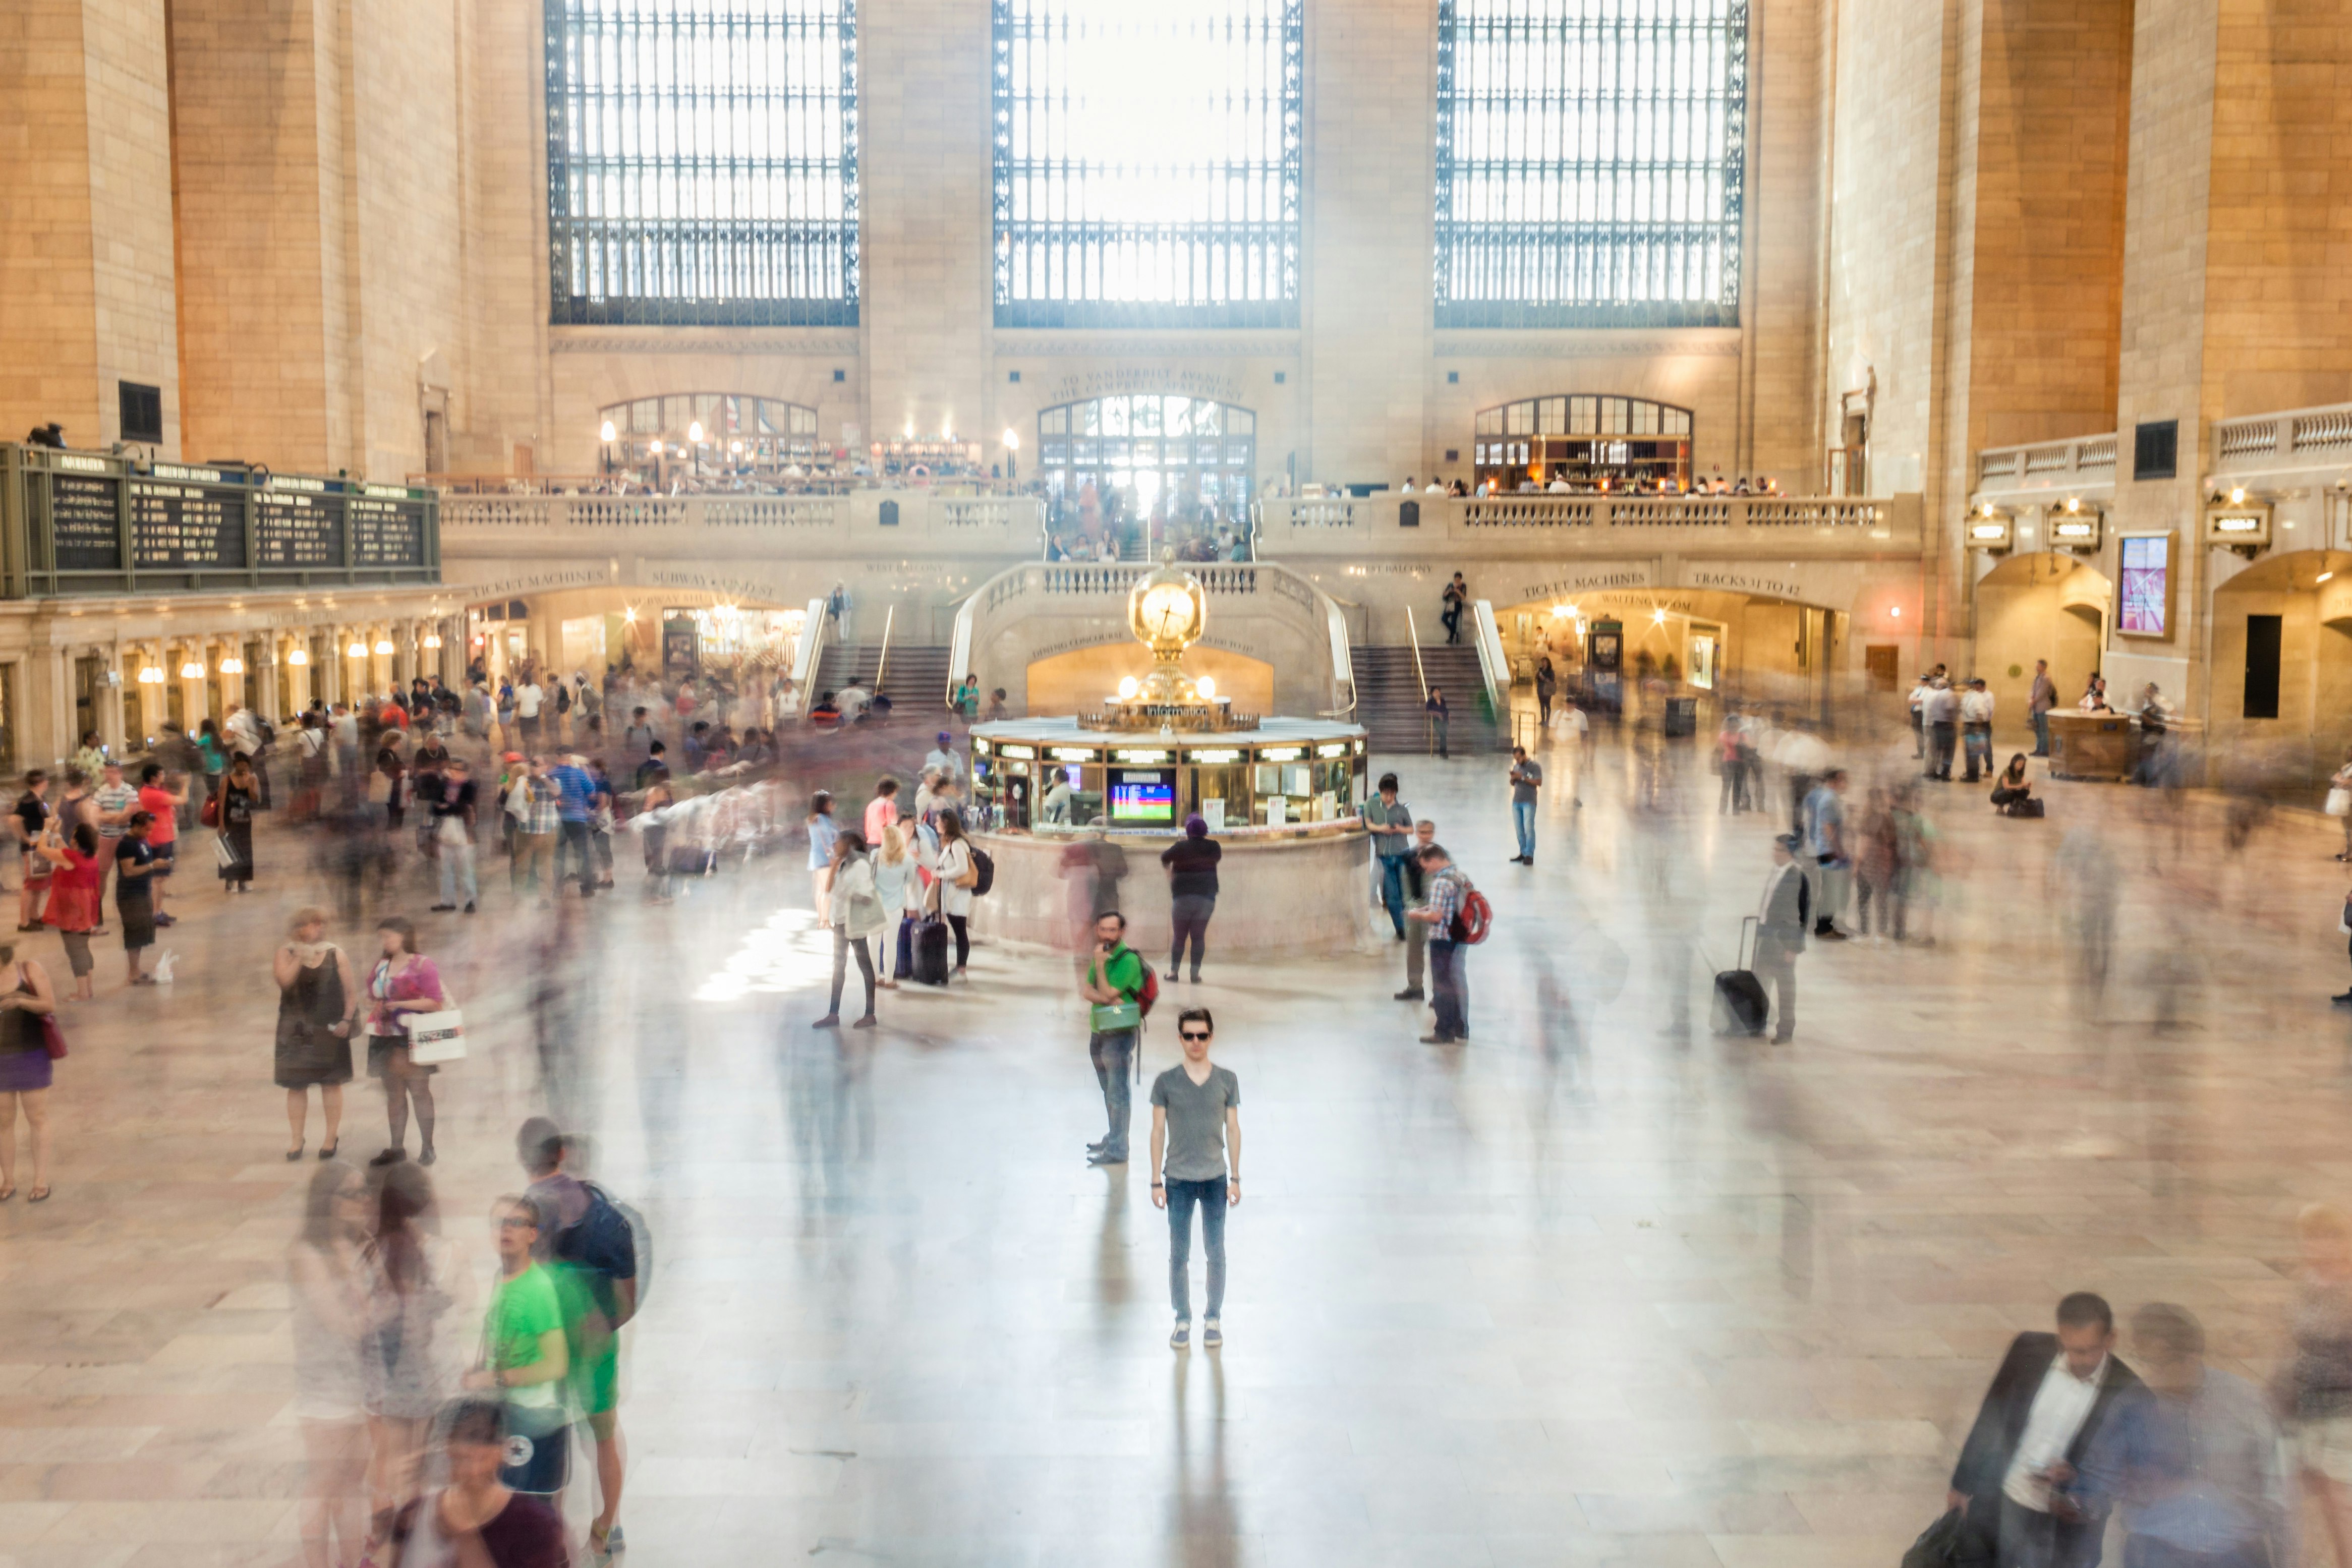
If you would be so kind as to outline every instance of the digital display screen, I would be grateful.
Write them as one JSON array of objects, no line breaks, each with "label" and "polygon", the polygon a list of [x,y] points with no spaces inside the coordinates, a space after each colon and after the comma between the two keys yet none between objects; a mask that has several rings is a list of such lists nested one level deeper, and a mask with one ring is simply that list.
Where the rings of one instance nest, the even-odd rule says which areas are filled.
[{"label": "digital display screen", "polygon": [[2117,630],[2126,633],[2158,636],[2165,635],[2168,598],[2168,536],[2125,537],[2120,542],[2120,601]]},{"label": "digital display screen", "polygon": [[1172,823],[1175,819],[1175,781],[1173,769],[1114,768],[1109,771],[1108,817],[1113,823]]}]

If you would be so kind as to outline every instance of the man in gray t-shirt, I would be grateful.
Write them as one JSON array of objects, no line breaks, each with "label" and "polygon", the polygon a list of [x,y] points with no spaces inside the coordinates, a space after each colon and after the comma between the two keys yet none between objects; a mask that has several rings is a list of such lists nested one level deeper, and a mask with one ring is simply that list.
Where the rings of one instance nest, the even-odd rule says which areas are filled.
[{"label": "man in gray t-shirt", "polygon": [[1168,1211],[1171,1226],[1171,1289],[1176,1321],[1170,1345],[1180,1350],[1189,1347],[1192,1314],[1189,1289],[1189,1254],[1192,1210],[1199,1207],[1208,1273],[1208,1301],[1201,1343],[1207,1349],[1222,1345],[1221,1315],[1225,1270],[1223,1231],[1227,1207],[1241,1202],[1239,1098],[1237,1075],[1208,1061],[1214,1023],[1207,1008],[1191,1007],[1180,1013],[1177,1026],[1185,1060],[1155,1078],[1150,1097],[1153,1111],[1150,1150],[1153,1202]]},{"label": "man in gray t-shirt", "polygon": [[1512,791],[1512,809],[1519,853],[1513,857],[1514,863],[1532,865],[1535,842],[1535,813],[1537,796],[1543,780],[1543,771],[1540,764],[1529,758],[1524,747],[1515,746],[1508,778]]}]

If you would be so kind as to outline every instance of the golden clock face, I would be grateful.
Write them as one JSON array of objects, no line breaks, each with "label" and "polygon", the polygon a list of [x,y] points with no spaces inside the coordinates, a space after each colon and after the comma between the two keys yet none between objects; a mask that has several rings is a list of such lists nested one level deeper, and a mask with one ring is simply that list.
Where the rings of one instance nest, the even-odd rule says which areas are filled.
[{"label": "golden clock face", "polygon": [[1191,635],[1193,630],[1194,608],[1191,594],[1181,584],[1162,583],[1147,590],[1138,609],[1139,629],[1146,638],[1154,642],[1178,642]]}]

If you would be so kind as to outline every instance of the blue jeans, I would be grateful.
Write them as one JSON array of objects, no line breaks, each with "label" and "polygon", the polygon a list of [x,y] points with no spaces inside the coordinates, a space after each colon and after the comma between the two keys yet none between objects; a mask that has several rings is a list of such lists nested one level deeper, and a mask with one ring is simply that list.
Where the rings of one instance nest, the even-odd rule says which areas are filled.
[{"label": "blue jeans", "polygon": [[1972,782],[1980,776],[1979,768],[1984,776],[1992,773],[1992,747],[1990,725],[1969,725],[1963,728],[1964,758],[1968,779]]},{"label": "blue jeans", "polygon": [[1404,857],[1378,856],[1382,904],[1390,915],[1397,936],[1402,937],[1407,934],[1402,914],[1404,904],[1403,877]]},{"label": "blue jeans", "polygon": [[1447,1039],[1461,1039],[1467,1034],[1467,995],[1462,943],[1433,936],[1428,943],[1432,998],[1435,1015],[1435,1034]]},{"label": "blue jeans", "polygon": [[1202,1180],[1166,1179],[1165,1184],[1171,1234],[1170,1280],[1171,1301],[1177,1318],[1189,1322],[1192,1315],[1189,1290],[1189,1257],[1192,1214],[1196,1204],[1200,1209],[1202,1247],[1207,1267],[1206,1316],[1213,1320],[1220,1318],[1225,1281],[1224,1228],[1229,1188],[1223,1176]]},{"label": "blue jeans", "polygon": [[564,866],[567,860],[576,855],[580,890],[584,897],[592,895],[595,888],[595,874],[591,846],[590,822],[583,819],[561,821],[560,836],[554,858],[553,882],[560,884],[564,876]]},{"label": "blue jeans", "polygon": [[2046,756],[2049,751],[2049,716],[2047,710],[2032,714],[2032,720],[2036,739],[2034,756]]},{"label": "blue jeans", "polygon": [[439,862],[440,900],[445,905],[461,904],[457,893],[463,889],[463,904],[474,904],[479,899],[475,861],[475,845],[469,841],[453,844],[442,840],[436,844]]},{"label": "blue jeans", "polygon": [[1535,844],[1535,803],[1531,801],[1514,801],[1512,808],[1519,854],[1523,857],[1532,860]]},{"label": "blue jeans", "polygon": [[1107,1133],[1101,1154],[1106,1159],[1125,1159],[1128,1155],[1131,1098],[1129,1074],[1137,1044],[1136,1030],[1097,1031],[1090,1035],[1089,1051],[1103,1094],[1107,1116]]}]

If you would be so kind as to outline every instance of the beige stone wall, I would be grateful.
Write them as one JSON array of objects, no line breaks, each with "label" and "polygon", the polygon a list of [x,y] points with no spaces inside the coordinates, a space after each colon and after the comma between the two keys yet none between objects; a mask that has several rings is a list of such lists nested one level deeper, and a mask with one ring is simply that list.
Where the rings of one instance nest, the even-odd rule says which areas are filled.
[{"label": "beige stone wall", "polygon": [[162,9],[125,0],[20,0],[0,20],[0,153],[9,169],[0,255],[0,434],[16,440],[36,423],[58,421],[74,444],[101,448],[120,435],[117,382],[126,380],[163,389],[164,455],[178,455],[181,405],[173,289],[172,172],[164,23]]}]

